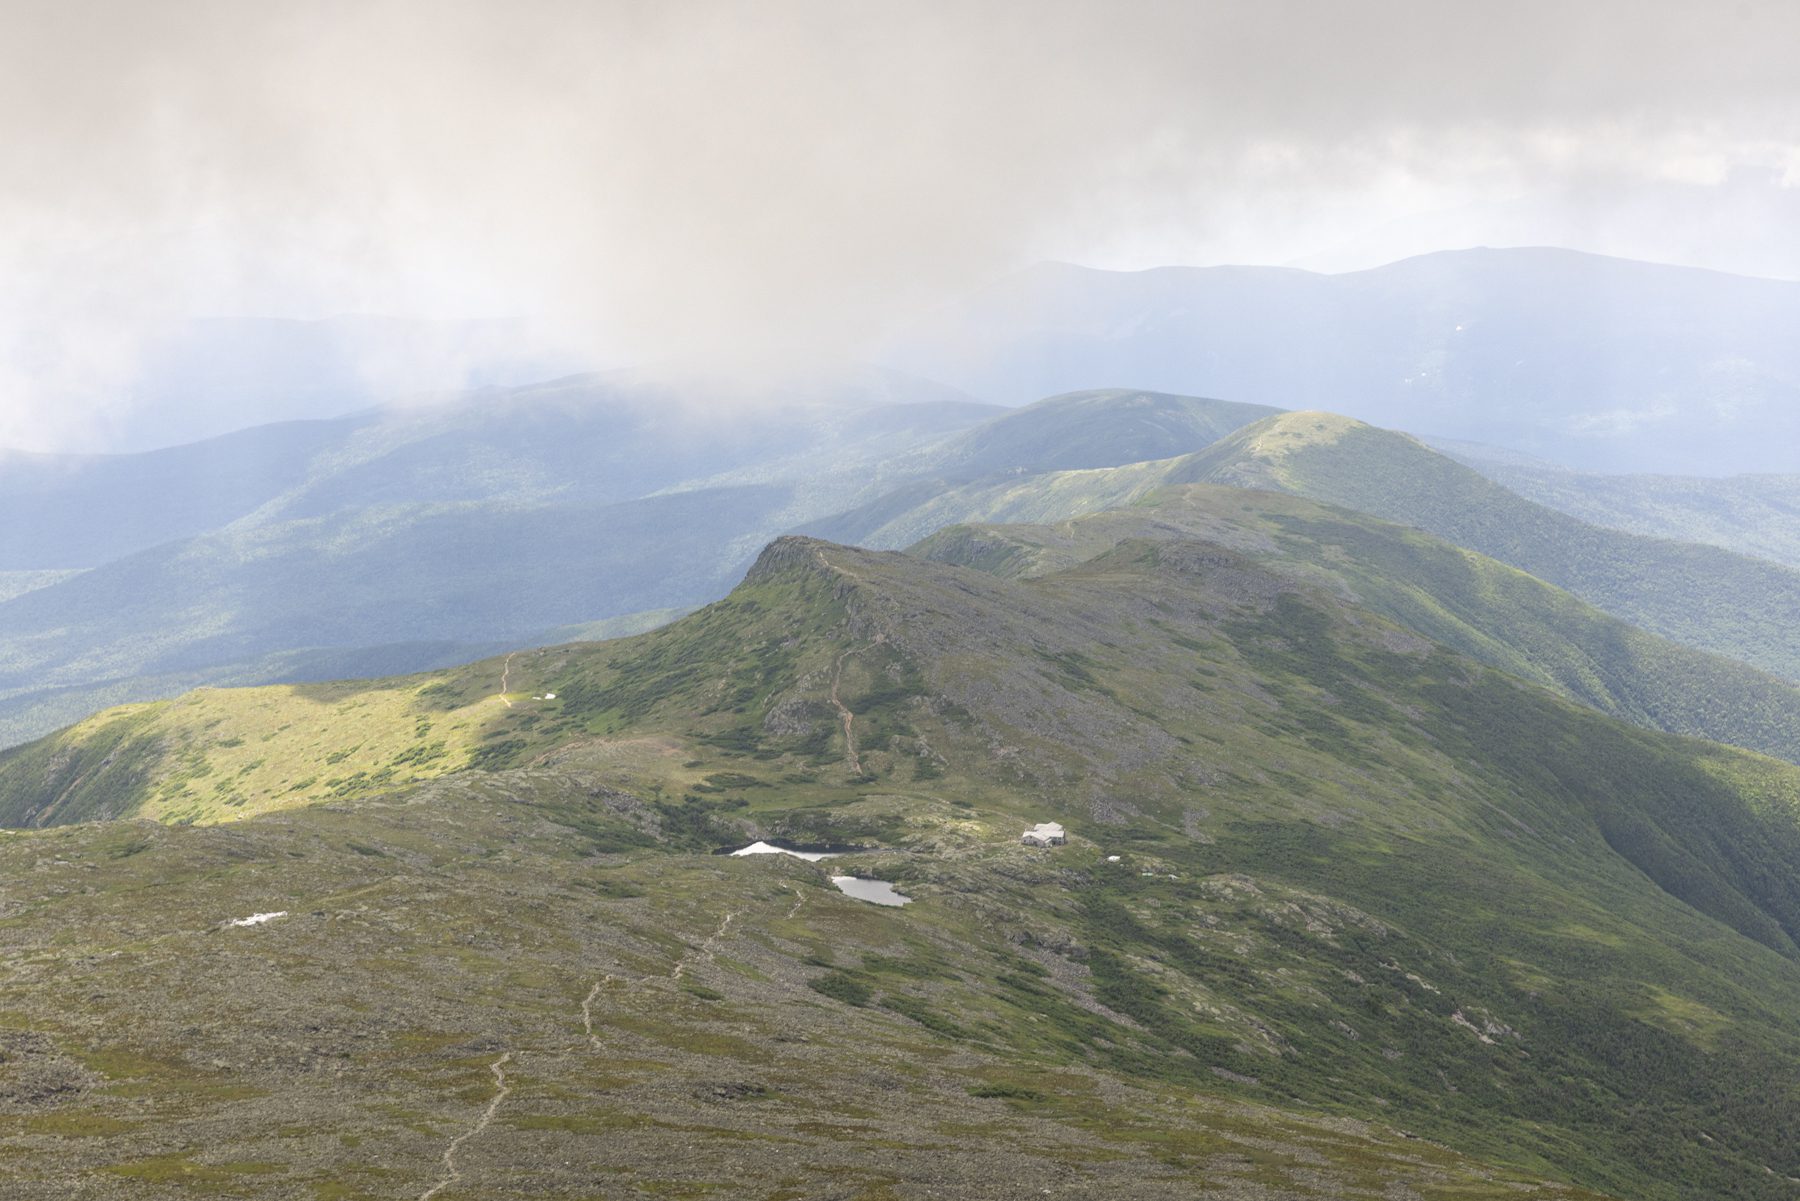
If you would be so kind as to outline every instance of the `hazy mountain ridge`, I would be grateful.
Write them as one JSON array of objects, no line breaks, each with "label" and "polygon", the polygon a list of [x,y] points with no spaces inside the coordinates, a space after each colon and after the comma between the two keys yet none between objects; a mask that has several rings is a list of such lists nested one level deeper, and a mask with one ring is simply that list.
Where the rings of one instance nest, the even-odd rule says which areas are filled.
[{"label": "hazy mountain ridge", "polygon": [[1654,537],[1710,544],[1800,569],[1800,475],[1744,475],[1715,478],[1690,476],[1616,475],[1577,472],[1547,464],[1498,458],[1485,448],[1452,446],[1441,448],[1447,454],[1521,496],[1594,524]]},{"label": "hazy mountain ridge", "polygon": [[[411,666],[443,665],[454,657],[430,646],[482,648],[545,640],[551,630],[650,610],[683,609],[722,596],[765,540],[808,517],[846,506],[884,478],[888,459],[989,418],[994,412],[939,386],[871,370],[769,398],[748,387],[741,408],[721,414],[665,387],[592,377],[476,394],[452,406],[266,429],[162,453],[47,463],[14,477],[17,567],[50,566],[79,550],[97,565],[0,602],[0,699],[14,702],[0,729],[30,737],[72,716],[81,696],[166,696],[148,680],[175,677],[187,684],[297,678],[284,666],[299,658],[328,659],[357,675],[392,670],[400,643],[425,648]],[[19,704],[29,695],[46,701],[38,714]]]},{"label": "hazy mountain ridge", "polygon": [[1271,406],[1122,388],[1104,388],[1051,395],[999,416],[952,438],[924,459],[931,469],[961,478],[1118,466],[1183,454],[1211,444],[1228,433],[1282,411]]},{"label": "hazy mountain ridge", "polygon": [[[889,549],[925,540],[926,553],[936,553],[934,531],[968,522],[1060,523],[1090,517],[1098,530],[1141,524],[1145,538],[1194,534],[1231,544],[1305,578],[1322,581],[1435,640],[1619,717],[1662,730],[1703,736],[1794,759],[1800,756],[1794,681],[1778,671],[1787,661],[1778,622],[1765,616],[1800,597],[1800,578],[1776,566],[1696,545],[1639,538],[1590,526],[1512,495],[1407,438],[1329,414],[1283,414],[1243,428],[1194,456],[1109,468],[906,487],[860,508],[805,528],[808,533]],[[958,547],[956,561],[1015,572],[1031,569],[1010,539]],[[1177,502],[1163,491],[1190,479],[1212,481],[1248,491]],[[1580,597],[1517,569],[1526,565],[1561,574],[1589,595]],[[1376,512],[1437,537],[1418,535],[1345,509]],[[1331,510],[1277,500],[1270,490],[1331,503]],[[1644,589],[1634,568],[1651,577],[1666,567],[1670,578]],[[1467,541],[1486,547],[1496,558],[1456,548]],[[1730,598],[1722,613],[1707,609],[1716,597]],[[1775,649],[1759,667],[1750,664],[1760,650]],[[1412,477],[1426,482],[1409,493],[1401,482]],[[1052,542],[1076,537],[1061,525]],[[1130,508],[1110,520],[1092,515]]]},{"label": "hazy mountain ridge", "polygon": [[1370,270],[1331,275],[1268,267],[1168,267],[1126,273],[1042,263],[943,310],[891,346],[886,361],[989,399],[1016,403],[1049,393],[1123,383],[1178,393],[1218,395],[1290,409],[1327,408],[1387,427],[1502,446],[1577,467],[1698,474],[1793,470],[1792,446],[1800,445],[1800,356],[1790,332],[1800,326],[1800,285],[1544,248],[1480,249],[1427,254]]},{"label": "hazy mountain ridge", "polygon": [[240,519],[306,479],[314,456],[352,435],[360,419],[266,425],[196,443],[138,454],[94,456],[48,455],[0,452],[0,498],[8,518],[0,527],[0,569],[12,571],[87,568],[167,542],[203,533]]},{"label": "hazy mountain ridge", "polygon": [[[924,386],[919,403],[788,409],[725,460],[707,457],[742,431],[726,421],[672,458],[643,454],[644,443],[690,435],[653,394],[598,408],[589,384],[565,380],[468,409],[351,427],[333,449],[312,457],[308,481],[212,533],[140,552],[0,602],[0,626],[13,634],[0,655],[2,728],[26,737],[81,715],[83,703],[152,698],[198,682],[245,683],[433,667],[491,648],[555,641],[549,630],[646,611],[690,608],[722,594],[767,538],[794,528],[843,541],[899,547],[959,521],[1055,521],[1132,503],[1171,480],[1197,479],[1300,492],[1421,526],[1569,586],[1600,607],[1678,640],[1790,672],[1778,600],[1794,577],[1720,552],[1611,534],[1524,501],[1400,435],[1380,434],[1332,417],[1302,417],[1224,402],[1115,389],[1057,397],[997,417]],[[1784,734],[1755,733],[1731,705],[1701,725],[1665,713],[1653,723],[1788,753]],[[1583,699],[1612,696],[1608,685],[1567,679]],[[1137,460],[1138,455],[1181,455],[1238,430],[1197,458]],[[1746,680],[1751,710],[1766,710],[1766,685]],[[872,377],[873,396],[912,386],[894,377]],[[1105,464],[1046,474],[1035,463]],[[1608,707],[1644,721],[1640,706]],[[1469,649],[1446,629],[1426,631]]]},{"label": "hazy mountain ridge", "polygon": [[[348,668],[358,647],[369,648],[359,675],[391,669],[397,644],[491,646],[545,641],[550,629],[650,610],[685,609],[722,596],[769,538],[931,472],[972,477],[1033,460],[1119,462],[1195,449],[1268,410],[1226,402],[1115,391],[1062,398],[1001,415],[935,385],[873,370],[767,405],[725,414],[688,406],[677,392],[587,378],[483,395],[454,408],[305,428],[313,441],[288,466],[302,481],[273,495],[245,497],[228,525],[116,558],[80,575],[0,603],[0,699],[44,696],[47,708],[0,718],[0,729],[30,737],[69,719],[83,695],[144,698],[167,694],[133,680],[179,676],[186,684],[293,679],[280,656],[325,657]],[[430,650],[413,667],[443,665],[444,654]],[[204,451],[229,457],[231,442]]]},{"label": "hazy mountain ridge", "polygon": [[350,314],[315,320],[251,317],[188,320],[151,331],[138,356],[128,404],[114,408],[84,444],[119,455],[211,439],[264,424],[336,419],[397,400],[409,405],[427,405],[443,397],[485,387],[513,387],[582,369],[579,358],[537,346],[523,323],[503,320],[436,320]]}]

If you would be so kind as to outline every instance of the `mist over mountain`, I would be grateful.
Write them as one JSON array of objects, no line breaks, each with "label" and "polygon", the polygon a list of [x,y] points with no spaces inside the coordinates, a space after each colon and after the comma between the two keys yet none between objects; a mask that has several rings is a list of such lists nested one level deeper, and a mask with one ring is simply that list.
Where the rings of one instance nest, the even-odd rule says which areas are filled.
[{"label": "mist over mountain", "polygon": [[[879,1163],[900,1196],[985,1196],[994,1163],[1053,1192],[1069,1171],[1032,1148],[1085,1139],[1079,1188],[1171,1201],[1199,1184],[1243,1201],[1389,1195],[1776,1201],[1799,1166],[1784,1141],[1800,1032],[1785,1014],[1800,958],[1800,671],[1785,633],[1800,617],[1800,575],[1772,561],[1605,525],[1660,494],[1659,477],[1598,477],[1490,451],[1489,476],[1636,480],[1595,523],[1527,498],[1413,437],[1335,413],[1116,386],[1001,408],[913,374],[865,367],[768,380],[592,374],[241,432],[137,455],[7,457],[0,480],[0,733],[0,851],[20,883],[0,900],[34,971],[0,1061],[0,1122],[17,1119],[16,1171],[99,1180],[94,1196],[127,1201],[139,1180],[284,1180],[320,1196],[348,1181],[470,1182],[497,1197],[578,1196],[618,1177],[655,1189],[849,1179]],[[840,856],[825,864],[718,852],[771,841]],[[1255,1148],[1252,1176],[1221,1175],[1224,1148]],[[1062,845],[1022,846],[1019,830],[1063,822]],[[862,885],[898,890],[903,908],[854,899]],[[99,1023],[70,1036],[56,1012]]]},{"label": "mist over mountain", "polygon": [[[0,727],[10,739],[50,729],[107,703],[159,697],[209,681],[242,683],[414,670],[457,662],[499,647],[552,640],[567,628],[626,618],[628,630],[720,597],[765,541],[795,524],[848,506],[916,470],[908,457],[998,412],[937,385],[874,369],[778,387],[690,383],[685,391],[626,375],[577,377],[523,388],[481,390],[440,405],[372,411],[334,421],[279,424],[179,448],[122,456],[14,456],[0,486],[9,516],[0,542]],[[954,444],[928,462],[959,458]]]},{"label": "mist over mountain", "polygon": [[1117,273],[1049,263],[1021,272],[936,313],[890,347],[888,361],[994,401],[1016,403],[1056,392],[1121,384],[1299,409],[1321,408],[1421,434],[1487,443],[1577,468],[1700,475],[1792,471],[1800,430],[1800,284],[1544,249],[1478,249],[1429,254],[1375,269],[1332,275],[1264,267],[1165,268]]},{"label": "mist over mountain", "polygon": [[[1707,547],[1632,537],[1530,503],[1412,440],[1326,415],[1286,414],[1265,406],[1120,389],[1068,394],[1010,411],[973,403],[952,390],[895,373],[864,370],[723,404],[622,374],[474,393],[451,405],[282,425],[141,456],[16,459],[7,504],[20,517],[0,544],[0,737],[10,742],[43,733],[108,703],[155,699],[207,682],[242,684],[418,670],[568,637],[579,627],[627,633],[720,597],[767,539],[794,529],[877,546],[904,546],[946,525],[975,520],[1050,521],[1135,503],[1157,487],[1198,481],[1294,492],[1411,524],[1544,577],[1606,611],[1676,641],[1790,677],[1797,672],[1781,614],[1800,611],[1800,575]],[[1671,726],[1766,748],[1786,744],[1734,731],[1754,726],[1670,717]],[[1585,700],[1615,690],[1577,685]]]},{"label": "mist over mountain", "polygon": [[177,447],[276,423],[341,418],[366,409],[439,405],[474,388],[531,384],[595,366],[588,360],[549,348],[524,322],[513,320],[440,320],[371,316],[339,316],[318,320],[222,316],[156,324],[104,376],[59,403],[77,414],[43,415],[42,429],[18,420],[31,451],[47,441],[58,454],[123,454]]}]

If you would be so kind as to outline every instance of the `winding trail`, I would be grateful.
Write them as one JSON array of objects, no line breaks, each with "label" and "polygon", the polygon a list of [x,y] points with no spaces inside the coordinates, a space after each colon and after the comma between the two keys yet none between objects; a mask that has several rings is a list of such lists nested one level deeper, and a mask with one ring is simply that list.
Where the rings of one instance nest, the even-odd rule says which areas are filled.
[{"label": "winding trail", "polygon": [[832,564],[826,557],[822,550],[815,550],[815,554],[820,564],[828,570],[846,577],[862,584],[867,584],[867,580],[859,574],[847,568]]},{"label": "winding trail", "polygon": [[854,714],[840,701],[839,690],[844,661],[850,656],[868,648],[860,647],[845,651],[837,658],[830,693],[830,702],[838,711],[845,737],[847,760],[854,774],[858,776],[865,775],[856,746],[854,731]]},{"label": "winding trail", "polygon": [[596,1050],[601,1049],[602,1044],[593,1027],[592,1005],[606,985],[622,978],[609,974],[598,979],[581,1004],[582,1021],[584,1031],[591,1044]]},{"label": "winding trail", "polygon": [[[726,933],[732,921],[739,916],[738,911],[728,911],[717,929],[702,944],[702,957],[704,962],[712,962],[716,956],[719,943]],[[684,977],[688,964],[688,958],[684,955],[677,963],[669,978],[678,981]]]},{"label": "winding trail", "polygon": [[461,1174],[455,1163],[456,1154],[463,1144],[485,1131],[492,1122],[500,1106],[512,1090],[505,1077],[504,1065],[513,1057],[509,1050],[488,1066],[496,1081],[497,1091],[475,1125],[449,1142],[442,1155],[444,1174],[437,1182],[420,1195],[417,1201],[427,1201],[460,1179]]},{"label": "winding trail", "polygon": [[[583,1029],[592,1047],[598,1051],[604,1045],[594,1029],[593,1006],[602,991],[612,982],[631,983],[624,977],[608,973],[598,979],[581,1002],[581,1013]],[[718,953],[719,944],[728,931],[732,922],[740,915],[740,911],[728,911],[712,934],[701,945],[700,950],[703,962],[712,962]],[[682,955],[666,977],[645,977],[644,980],[665,978],[672,981],[679,981],[685,976],[690,957]]]},{"label": "winding trail", "polygon": [[514,707],[512,702],[507,698],[508,682],[511,664],[517,652],[508,653],[503,665],[503,672],[500,683],[499,698],[509,708]]},{"label": "winding trail", "polygon": [[[869,643],[845,651],[837,658],[830,693],[830,702],[838,712],[845,736],[847,760],[854,774],[860,777],[866,775],[856,746],[854,732],[854,715],[840,699],[839,691],[844,663],[847,658],[886,641],[886,634],[877,634]],[[868,582],[863,576],[848,568],[832,563],[822,550],[815,549],[815,555],[820,565],[828,570],[865,586]]]}]

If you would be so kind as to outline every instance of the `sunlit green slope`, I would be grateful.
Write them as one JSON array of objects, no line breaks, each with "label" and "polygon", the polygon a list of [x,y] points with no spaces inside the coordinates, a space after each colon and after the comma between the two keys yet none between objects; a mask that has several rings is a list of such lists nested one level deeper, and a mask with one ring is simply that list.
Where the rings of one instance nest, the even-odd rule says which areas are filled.
[{"label": "sunlit green slope", "polygon": [[1188,460],[1166,478],[1169,483],[1213,482],[1286,491],[1413,526],[1526,571],[1646,630],[1800,680],[1800,645],[1791,634],[1800,622],[1800,572],[1718,548],[1634,535],[1603,528],[1524,499],[1407,436],[1326,413],[1286,413],[1243,428]]}]

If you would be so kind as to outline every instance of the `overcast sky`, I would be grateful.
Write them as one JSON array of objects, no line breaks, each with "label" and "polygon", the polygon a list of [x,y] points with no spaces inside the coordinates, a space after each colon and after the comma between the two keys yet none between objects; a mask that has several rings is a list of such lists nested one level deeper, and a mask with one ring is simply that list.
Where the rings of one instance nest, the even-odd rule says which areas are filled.
[{"label": "overcast sky", "polygon": [[1043,257],[1128,269],[1167,263],[1295,263],[1335,271],[1463,244],[1548,244],[1800,279],[1800,6],[1787,0],[1585,3],[1120,3],[859,3],[253,2],[0,2],[0,445],[78,445],[125,405],[144,347],[163,323],[193,315],[523,316],[603,362],[727,355],[849,354],[900,316]]}]

